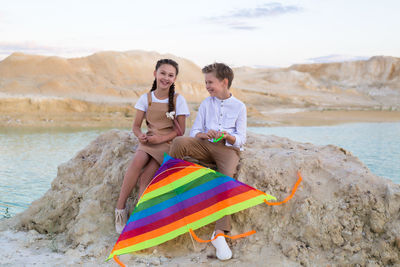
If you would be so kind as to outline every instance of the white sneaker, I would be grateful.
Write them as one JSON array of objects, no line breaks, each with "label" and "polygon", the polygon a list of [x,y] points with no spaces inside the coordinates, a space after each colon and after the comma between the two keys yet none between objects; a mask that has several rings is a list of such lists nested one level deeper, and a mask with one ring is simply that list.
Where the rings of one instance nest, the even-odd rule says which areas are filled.
[{"label": "white sneaker", "polygon": [[116,232],[119,234],[121,234],[126,224],[128,218],[127,217],[127,213],[126,209],[115,209],[115,224]]},{"label": "white sneaker", "polygon": [[[232,252],[226,242],[225,237],[221,236],[220,236],[215,239],[216,240],[211,241],[212,245],[216,248],[216,255],[219,260],[229,260],[232,256]],[[212,235],[211,239],[213,239],[215,235],[215,230]]]}]

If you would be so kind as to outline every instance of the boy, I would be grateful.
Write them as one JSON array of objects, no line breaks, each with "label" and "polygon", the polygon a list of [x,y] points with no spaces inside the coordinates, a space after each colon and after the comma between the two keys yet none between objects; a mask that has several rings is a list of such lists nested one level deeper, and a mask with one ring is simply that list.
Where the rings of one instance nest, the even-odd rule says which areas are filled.
[{"label": "boy", "polygon": [[[228,66],[222,63],[214,63],[203,68],[202,71],[205,77],[206,88],[210,95],[201,104],[189,137],[178,137],[174,139],[170,151],[170,156],[177,158],[182,158],[188,156],[207,163],[215,163],[217,166],[217,171],[231,177],[236,173],[237,166],[240,158],[238,153],[241,151],[246,140],[246,108],[244,103],[234,97],[229,91],[234,75],[232,69]],[[218,236],[212,243],[215,248],[218,259],[225,260],[232,258],[232,253],[223,236]],[[212,235],[211,240],[216,235],[231,230],[230,216],[225,216],[216,222],[215,229]]]}]

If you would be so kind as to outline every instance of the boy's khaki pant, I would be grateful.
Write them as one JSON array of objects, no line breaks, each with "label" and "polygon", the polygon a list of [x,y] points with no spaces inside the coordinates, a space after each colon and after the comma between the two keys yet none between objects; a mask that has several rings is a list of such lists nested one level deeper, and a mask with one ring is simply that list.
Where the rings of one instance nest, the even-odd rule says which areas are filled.
[{"label": "boy's khaki pant", "polygon": [[[217,171],[228,176],[233,177],[237,170],[237,166],[240,158],[238,149],[226,146],[222,141],[216,143],[212,143],[207,140],[199,139],[197,138],[180,136],[174,139],[171,146],[170,153],[171,157],[182,159],[187,156],[196,159],[205,163],[216,163],[217,167]],[[216,221],[215,230],[231,231],[230,215],[228,215]]]}]

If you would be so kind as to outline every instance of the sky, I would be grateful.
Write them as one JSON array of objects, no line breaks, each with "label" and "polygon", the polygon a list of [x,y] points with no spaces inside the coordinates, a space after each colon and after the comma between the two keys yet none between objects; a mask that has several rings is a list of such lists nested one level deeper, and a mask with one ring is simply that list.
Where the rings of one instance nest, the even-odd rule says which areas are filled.
[{"label": "sky", "polygon": [[178,0],[115,0],[111,1],[95,0],[48,0],[23,1],[19,0],[0,1],[0,60],[15,52],[66,57],[77,57],[86,56],[99,51],[118,51],[141,50],[172,54],[188,59],[201,66],[215,62],[223,62],[235,67],[243,66],[262,67],[286,67],[293,64],[363,59],[378,55],[400,57],[400,0],[297,0],[273,1],[251,0],[204,0],[200,1]]}]

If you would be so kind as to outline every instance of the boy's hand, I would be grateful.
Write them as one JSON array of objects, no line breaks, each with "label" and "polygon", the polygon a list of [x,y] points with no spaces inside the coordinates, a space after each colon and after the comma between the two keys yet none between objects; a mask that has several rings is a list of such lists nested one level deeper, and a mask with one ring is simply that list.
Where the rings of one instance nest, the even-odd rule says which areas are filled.
[{"label": "boy's hand", "polygon": [[220,135],[218,134],[220,133],[214,130],[210,130],[205,134],[207,135],[207,139],[218,138],[219,138]]},{"label": "boy's hand", "polygon": [[226,138],[227,133],[213,130],[210,130],[206,133],[199,133],[195,136],[202,139],[217,139],[221,137],[223,133],[224,133],[224,138]]},{"label": "boy's hand", "polygon": [[224,131],[220,133],[224,134],[224,135],[223,139],[227,140],[225,141],[231,144],[234,144],[236,140],[236,137],[231,135],[225,131]]}]

